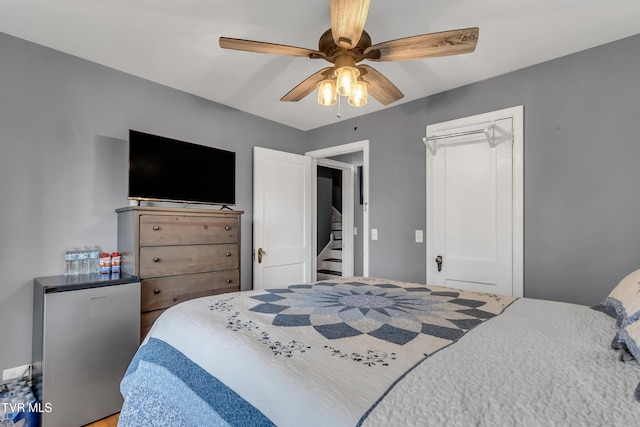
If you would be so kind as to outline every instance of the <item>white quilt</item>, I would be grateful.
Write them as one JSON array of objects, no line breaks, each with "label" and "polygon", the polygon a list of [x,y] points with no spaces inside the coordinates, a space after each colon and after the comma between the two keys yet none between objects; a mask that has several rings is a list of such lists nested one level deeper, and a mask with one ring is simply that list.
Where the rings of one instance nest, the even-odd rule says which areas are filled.
[{"label": "white quilt", "polygon": [[[142,353],[123,380],[125,403],[120,419],[123,425],[150,424],[146,413],[171,404],[172,415],[181,420],[179,401],[190,402],[184,413],[202,405],[201,413],[210,413],[211,396],[199,400],[210,377],[216,378],[278,426],[481,426],[542,425],[593,426],[608,425],[640,425],[640,404],[634,398],[634,391],[640,380],[640,366],[634,362],[621,363],[609,345],[616,331],[615,320],[585,306],[508,297],[378,279],[350,278],[326,284],[305,284],[278,290],[240,292],[192,300],[171,308],[156,321],[148,337],[177,350],[209,374],[179,374],[182,368],[162,367]],[[191,385],[181,398],[167,388],[178,382]],[[220,425],[241,425],[214,411],[212,417]],[[166,386],[155,387],[152,372],[159,372]],[[201,391],[190,392],[202,377]]]},{"label": "white quilt", "polygon": [[174,307],[156,322],[149,335],[171,345],[241,396],[279,426],[355,426],[395,382],[428,355],[453,342],[467,330],[500,313],[515,298],[467,292],[438,287],[378,279],[352,278],[311,285],[298,285],[279,290],[253,291],[192,300]]}]

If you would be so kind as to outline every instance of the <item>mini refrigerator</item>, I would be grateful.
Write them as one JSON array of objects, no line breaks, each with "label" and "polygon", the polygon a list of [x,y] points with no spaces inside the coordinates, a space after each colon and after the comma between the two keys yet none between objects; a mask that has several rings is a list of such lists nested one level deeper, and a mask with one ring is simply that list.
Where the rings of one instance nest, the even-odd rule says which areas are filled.
[{"label": "mini refrigerator", "polygon": [[97,273],[83,275],[34,278],[33,361],[33,384],[34,394],[45,410],[40,414],[42,427],[59,427],[82,426],[121,411],[123,401],[118,386],[139,345],[140,315],[140,279],[123,273],[116,275],[102,275]]}]

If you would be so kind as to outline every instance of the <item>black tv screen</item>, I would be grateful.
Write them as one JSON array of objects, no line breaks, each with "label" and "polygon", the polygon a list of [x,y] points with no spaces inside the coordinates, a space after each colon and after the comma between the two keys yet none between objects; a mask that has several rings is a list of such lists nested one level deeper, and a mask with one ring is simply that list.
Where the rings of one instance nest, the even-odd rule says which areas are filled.
[{"label": "black tv screen", "polygon": [[187,203],[198,203],[222,205],[235,205],[235,152],[215,148],[136,131],[129,130],[129,159],[128,198],[133,200],[164,201]]}]

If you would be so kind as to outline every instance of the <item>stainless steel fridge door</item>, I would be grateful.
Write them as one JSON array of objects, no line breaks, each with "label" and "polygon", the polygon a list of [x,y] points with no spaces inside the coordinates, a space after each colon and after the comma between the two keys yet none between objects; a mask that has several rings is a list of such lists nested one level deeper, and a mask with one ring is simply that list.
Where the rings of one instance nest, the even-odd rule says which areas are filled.
[{"label": "stainless steel fridge door", "polygon": [[119,384],[139,344],[140,312],[140,282],[45,294],[44,300],[42,388],[42,404],[50,404],[51,411],[42,414],[42,427],[58,427],[81,426],[120,411],[123,401],[119,391]]}]

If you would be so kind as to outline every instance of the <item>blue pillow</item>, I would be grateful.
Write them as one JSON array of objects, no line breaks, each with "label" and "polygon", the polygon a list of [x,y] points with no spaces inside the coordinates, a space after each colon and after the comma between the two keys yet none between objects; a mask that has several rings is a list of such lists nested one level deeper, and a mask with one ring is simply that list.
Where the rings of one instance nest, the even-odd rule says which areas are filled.
[{"label": "blue pillow", "polygon": [[640,321],[636,321],[620,329],[619,336],[619,341],[625,344],[627,349],[634,357],[638,361],[640,361]]},{"label": "blue pillow", "polygon": [[[640,321],[636,321],[620,329],[619,336],[620,345],[626,347],[625,350],[632,354],[636,361],[640,362]],[[636,400],[640,402],[640,383],[636,389],[634,395]],[[624,361],[630,360],[621,358]]]}]

